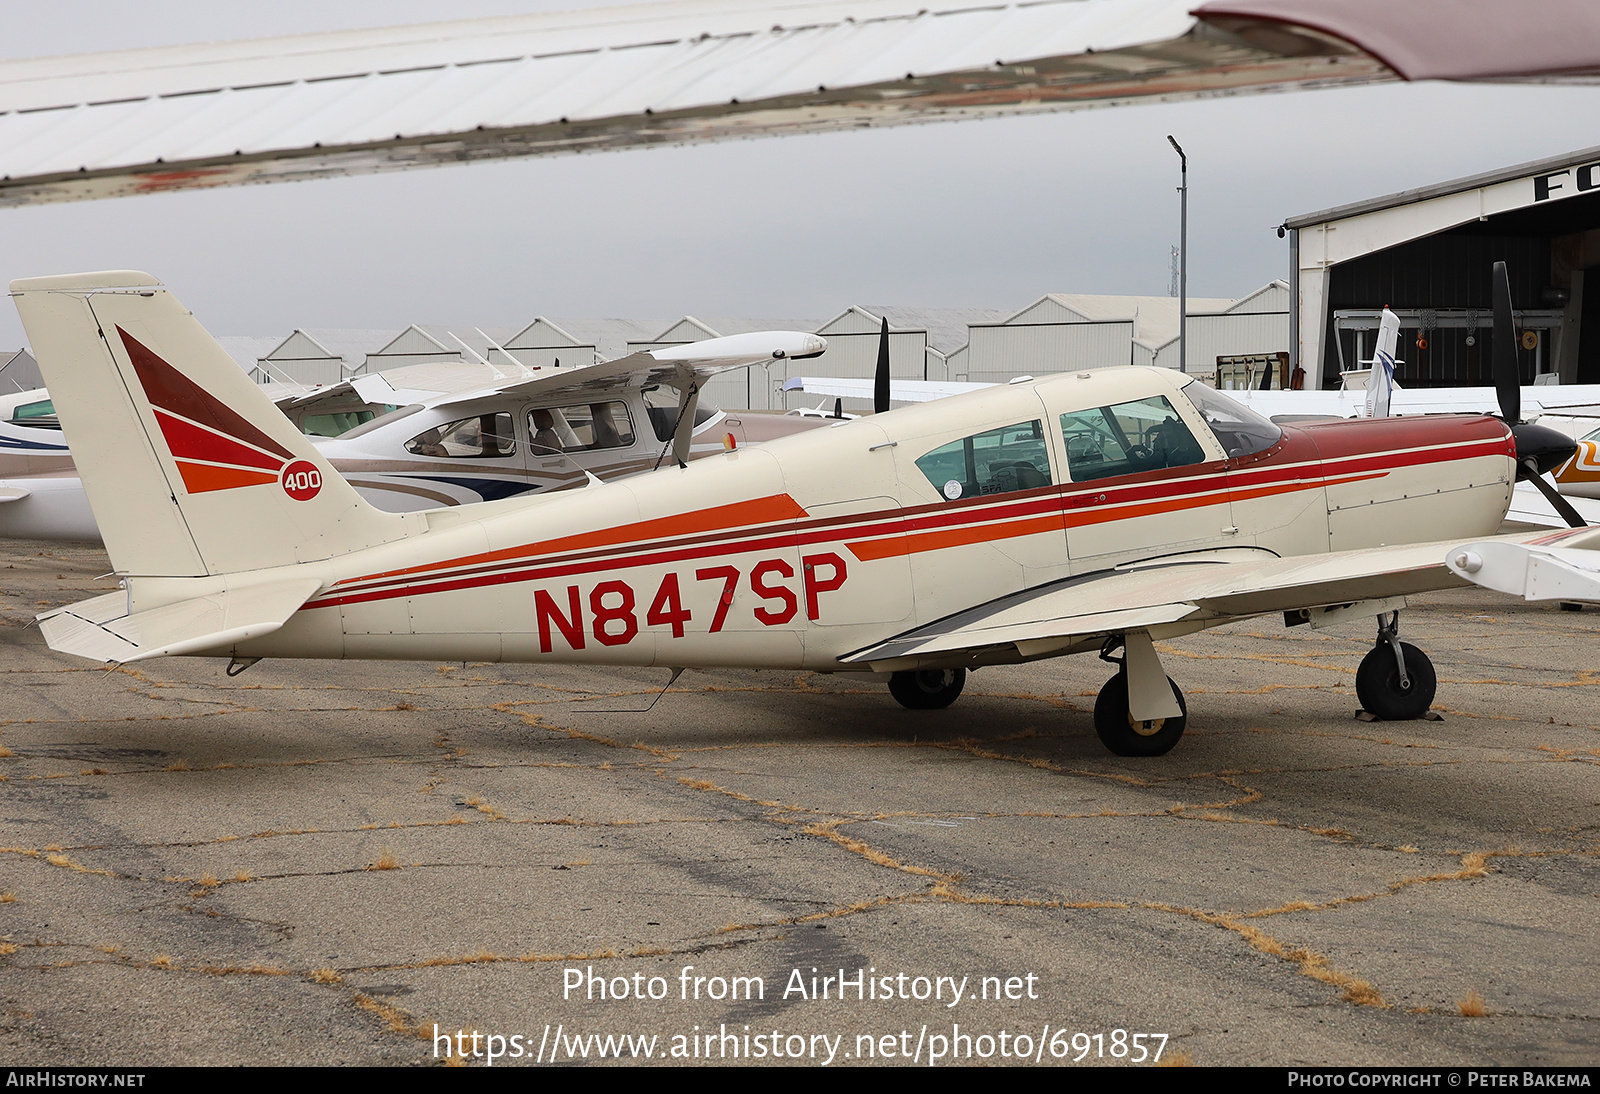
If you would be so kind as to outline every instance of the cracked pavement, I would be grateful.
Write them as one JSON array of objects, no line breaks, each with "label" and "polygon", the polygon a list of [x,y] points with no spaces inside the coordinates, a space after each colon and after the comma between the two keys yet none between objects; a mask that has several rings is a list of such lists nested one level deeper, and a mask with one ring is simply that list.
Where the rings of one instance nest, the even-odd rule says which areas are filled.
[{"label": "cracked pavement", "polygon": [[[169,659],[111,671],[50,653],[29,621],[37,610],[104,592],[105,555],[95,549],[15,542],[0,547],[0,1031],[12,1064],[435,1063],[432,1027],[533,1038],[545,1028],[663,1035],[728,1028],[854,1036],[938,1029],[1169,1033],[1168,1061],[1204,1064],[1592,1064],[1600,1054],[1600,814],[1600,610],[1566,613],[1473,590],[1420,598],[1402,618],[1403,635],[1435,659],[1442,722],[1357,722],[1353,671],[1372,640],[1364,622],[1312,632],[1263,618],[1158,647],[1189,700],[1191,729],[1168,757],[1119,760],[1099,746],[1089,712],[1109,669],[1090,656],[977,672],[949,711],[907,712],[864,677],[741,671],[687,673],[646,713],[667,672],[512,665],[267,661],[230,680],[219,661]],[[1038,999],[938,1001],[780,998],[793,969],[968,977],[1035,975]],[[562,999],[564,969],[665,978],[673,994],[663,1001]],[[700,976],[763,976],[765,1000],[678,999],[680,969]]]}]

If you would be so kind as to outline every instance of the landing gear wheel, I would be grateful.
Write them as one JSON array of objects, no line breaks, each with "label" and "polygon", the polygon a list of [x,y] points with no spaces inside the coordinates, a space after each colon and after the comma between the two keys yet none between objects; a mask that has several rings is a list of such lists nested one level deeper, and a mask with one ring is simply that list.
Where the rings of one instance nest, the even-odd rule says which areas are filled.
[{"label": "landing gear wheel", "polygon": [[963,691],[966,669],[902,671],[893,673],[889,682],[890,694],[905,708],[915,710],[943,709],[951,705]]},{"label": "landing gear wheel", "polygon": [[1113,753],[1120,756],[1147,757],[1165,754],[1175,746],[1186,728],[1186,703],[1179,686],[1167,678],[1182,713],[1179,717],[1138,722],[1133,720],[1129,712],[1128,686],[1126,672],[1118,672],[1100,691],[1094,708],[1094,723],[1097,734],[1104,745]]},{"label": "landing gear wheel", "polygon": [[1356,677],[1356,690],[1363,709],[1383,721],[1413,720],[1423,717],[1430,708],[1436,694],[1437,684],[1434,668],[1424,652],[1408,643],[1400,643],[1409,686],[1402,686],[1398,662],[1392,645],[1387,641],[1381,641],[1361,660]]}]

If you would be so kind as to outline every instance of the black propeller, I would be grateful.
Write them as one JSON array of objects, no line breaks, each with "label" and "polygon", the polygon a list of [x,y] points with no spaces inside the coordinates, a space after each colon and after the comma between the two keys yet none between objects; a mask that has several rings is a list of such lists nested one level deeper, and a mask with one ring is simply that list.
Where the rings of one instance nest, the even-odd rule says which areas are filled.
[{"label": "black propeller", "polygon": [[879,340],[874,387],[874,413],[883,413],[890,409],[889,325],[886,317],[883,317]]},{"label": "black propeller", "polygon": [[1493,373],[1501,418],[1511,429],[1516,449],[1519,480],[1529,480],[1571,527],[1585,527],[1586,523],[1569,502],[1543,478],[1544,474],[1560,467],[1576,452],[1576,442],[1554,429],[1522,421],[1520,411],[1520,373],[1508,275],[1506,263],[1497,261],[1494,265],[1492,295],[1494,313],[1493,330]]}]

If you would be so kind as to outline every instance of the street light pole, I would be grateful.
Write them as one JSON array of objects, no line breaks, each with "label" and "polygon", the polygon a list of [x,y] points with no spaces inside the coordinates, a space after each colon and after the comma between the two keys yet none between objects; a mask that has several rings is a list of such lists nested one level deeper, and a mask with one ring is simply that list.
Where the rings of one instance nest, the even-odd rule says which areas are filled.
[{"label": "street light pole", "polygon": [[1185,153],[1173,136],[1168,135],[1169,142],[1180,157],[1181,168],[1180,205],[1180,293],[1179,338],[1180,347],[1179,372],[1186,372],[1186,320],[1187,316],[1186,299],[1187,233],[1187,161]]}]

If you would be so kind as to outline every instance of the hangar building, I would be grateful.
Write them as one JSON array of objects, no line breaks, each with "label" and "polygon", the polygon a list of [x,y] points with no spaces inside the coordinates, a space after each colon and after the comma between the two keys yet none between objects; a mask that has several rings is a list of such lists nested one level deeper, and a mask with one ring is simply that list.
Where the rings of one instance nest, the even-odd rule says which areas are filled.
[{"label": "hangar building", "polygon": [[1339,372],[1370,356],[1382,307],[1389,306],[1401,318],[1402,334],[1396,378],[1405,387],[1485,385],[1491,383],[1491,276],[1494,261],[1507,262],[1517,323],[1523,383],[1600,383],[1600,148],[1589,149],[1289,218],[1295,327],[1290,348],[1307,374],[1307,386],[1338,387]]}]

